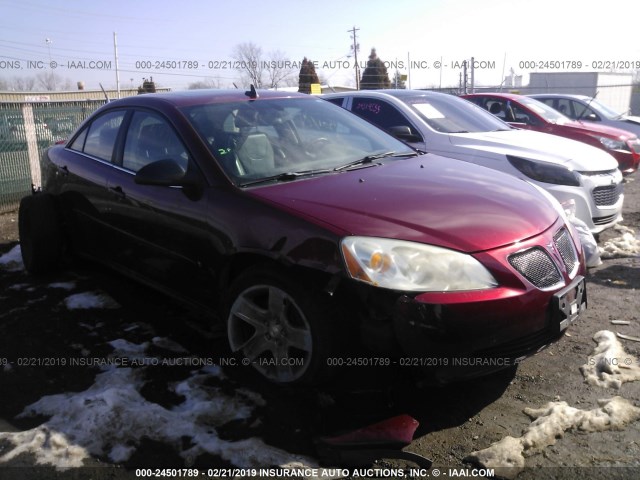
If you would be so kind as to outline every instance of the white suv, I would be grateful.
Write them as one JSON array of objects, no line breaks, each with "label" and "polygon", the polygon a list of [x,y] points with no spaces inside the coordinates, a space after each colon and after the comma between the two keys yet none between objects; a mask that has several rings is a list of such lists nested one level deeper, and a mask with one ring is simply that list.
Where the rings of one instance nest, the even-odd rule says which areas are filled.
[{"label": "white suv", "polygon": [[410,90],[377,90],[346,92],[323,95],[324,99],[347,109],[419,149],[424,151],[481,165],[512,174],[543,188],[554,196],[563,206],[575,205],[575,215],[586,223],[592,233],[596,234],[620,222],[623,199],[622,175],[614,158],[602,150],[580,142],[544,133],[515,129],[469,101],[444,93]]}]

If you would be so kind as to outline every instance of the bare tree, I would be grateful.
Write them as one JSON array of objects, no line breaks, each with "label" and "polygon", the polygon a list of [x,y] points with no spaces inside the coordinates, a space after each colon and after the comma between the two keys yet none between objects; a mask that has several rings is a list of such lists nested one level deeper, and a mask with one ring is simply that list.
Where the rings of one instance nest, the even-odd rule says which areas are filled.
[{"label": "bare tree", "polygon": [[397,69],[391,82],[391,88],[398,89],[406,89],[406,84],[404,78],[406,78],[406,76],[402,75]]},{"label": "bare tree", "polygon": [[44,90],[51,91],[66,89],[71,89],[71,83],[69,79],[64,79],[59,75],[52,71],[50,72],[43,72],[35,76],[38,83]]},{"label": "bare tree", "polygon": [[10,82],[9,89],[15,91],[31,91],[34,89],[36,82],[36,77],[13,77]]},{"label": "bare tree", "polygon": [[188,89],[221,89],[221,84],[218,78],[214,79],[209,77],[200,81],[193,82],[188,85]]},{"label": "bare tree", "polygon": [[243,82],[247,84],[253,84],[257,88],[263,88],[263,79],[264,67],[262,57],[262,49],[258,46],[251,42],[246,42],[237,45],[234,49],[232,56],[236,63],[236,69],[241,73]]},{"label": "bare tree", "polygon": [[294,72],[293,64],[283,52],[277,50],[269,53],[269,59],[264,63],[264,67],[269,83],[268,88],[277,88],[283,84]]}]

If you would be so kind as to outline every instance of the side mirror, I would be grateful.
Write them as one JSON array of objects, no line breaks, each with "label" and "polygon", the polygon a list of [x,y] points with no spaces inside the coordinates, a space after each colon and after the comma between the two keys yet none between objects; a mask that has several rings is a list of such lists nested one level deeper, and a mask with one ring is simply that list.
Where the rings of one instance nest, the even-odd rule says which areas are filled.
[{"label": "side mirror", "polygon": [[586,119],[584,120],[593,121],[600,121],[600,119],[595,113],[591,113],[582,118]]},{"label": "side mirror", "polygon": [[405,125],[395,126],[389,127],[389,132],[395,137],[401,140],[409,142],[420,142],[421,138],[417,135],[413,134],[410,127]]},{"label": "side mirror", "polygon": [[174,161],[169,159],[155,161],[146,165],[139,170],[136,174],[134,180],[136,184],[159,186],[184,186],[191,182],[185,182],[186,172],[179,164]]}]

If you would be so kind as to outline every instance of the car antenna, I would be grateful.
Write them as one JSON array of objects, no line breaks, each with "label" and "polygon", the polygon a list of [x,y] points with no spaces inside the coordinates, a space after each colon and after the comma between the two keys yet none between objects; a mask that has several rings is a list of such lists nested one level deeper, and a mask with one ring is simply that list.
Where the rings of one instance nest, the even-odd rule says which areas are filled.
[{"label": "car antenna", "polygon": [[593,97],[591,97],[587,103],[586,107],[583,110],[583,111],[577,119],[577,121],[580,121],[585,114],[586,114],[587,110],[590,106],[591,102],[596,98],[599,92],[597,90]]},{"label": "car antenna", "polygon": [[100,82],[99,84],[101,89],[105,97],[107,103],[111,102],[102,84]]},{"label": "car antenna", "polygon": [[259,97],[259,96],[253,84],[250,85],[250,90],[246,91],[245,90],[245,95],[251,98],[251,99],[255,99]]}]

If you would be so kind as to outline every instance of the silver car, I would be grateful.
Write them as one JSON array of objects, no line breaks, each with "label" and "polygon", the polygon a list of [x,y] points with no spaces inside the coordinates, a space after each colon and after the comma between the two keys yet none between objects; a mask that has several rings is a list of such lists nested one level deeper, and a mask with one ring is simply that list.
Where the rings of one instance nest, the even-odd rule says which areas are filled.
[{"label": "silver car", "polygon": [[511,174],[543,188],[587,225],[592,233],[596,234],[620,222],[623,199],[622,175],[614,158],[604,151],[581,142],[553,135],[514,128],[469,101],[448,94],[415,90],[378,90],[346,92],[323,95],[325,99],[342,107],[371,122],[420,150],[485,166]]}]

